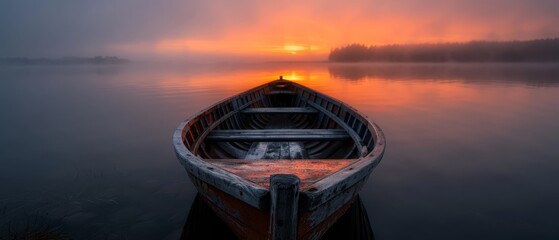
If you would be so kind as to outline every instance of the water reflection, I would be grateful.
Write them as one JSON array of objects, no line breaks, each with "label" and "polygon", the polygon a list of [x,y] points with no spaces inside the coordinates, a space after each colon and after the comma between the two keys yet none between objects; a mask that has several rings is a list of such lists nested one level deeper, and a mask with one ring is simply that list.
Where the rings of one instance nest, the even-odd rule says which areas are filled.
[{"label": "water reflection", "polygon": [[559,64],[548,63],[546,64],[503,64],[489,63],[481,64],[477,63],[465,64],[416,64],[412,63],[406,64],[332,64],[328,65],[328,70],[330,75],[335,78],[345,79],[355,81],[370,79],[401,80],[419,80],[442,81],[462,81],[466,83],[479,83],[495,81],[515,83],[519,83],[531,86],[542,87],[555,87],[559,85]]},{"label": "water reflection", "polygon": [[[217,216],[198,194],[195,199],[192,205],[181,235],[181,239],[185,240],[208,239],[238,239],[224,222],[220,220]],[[339,239],[352,240],[374,240],[374,236],[366,210],[359,195],[347,211],[325,234],[321,239],[324,240],[335,240]]]},{"label": "water reflection", "polygon": [[518,236],[558,239],[559,210],[556,206],[559,201],[559,154],[556,149],[559,144],[559,91],[556,65],[512,64],[362,64],[352,65],[319,63],[267,64],[225,65],[159,66],[132,64],[114,70],[83,66],[55,67],[0,67],[0,198],[0,237],[10,223],[25,223],[27,218],[44,214],[74,239],[178,239],[182,233],[187,213],[185,208],[194,198],[196,191],[173,153],[170,138],[178,123],[187,116],[220,100],[283,75],[300,83],[341,100],[369,116],[382,127],[389,143],[383,160],[360,193],[367,210],[374,213],[374,234],[381,239],[500,239]]}]

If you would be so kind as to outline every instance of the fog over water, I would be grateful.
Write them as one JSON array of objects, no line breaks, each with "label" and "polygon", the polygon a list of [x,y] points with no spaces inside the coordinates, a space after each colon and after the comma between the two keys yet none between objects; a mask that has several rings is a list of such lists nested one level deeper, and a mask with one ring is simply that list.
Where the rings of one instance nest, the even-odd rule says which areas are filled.
[{"label": "fog over water", "polygon": [[311,64],[149,65],[132,63],[118,66],[0,66],[0,219],[0,237],[9,226],[21,229],[33,216],[40,219],[38,225],[49,223],[75,239],[176,239],[180,235],[196,191],[174,155],[171,143],[172,130],[187,116],[222,99],[275,79],[280,75],[344,101],[372,118],[384,131],[388,141],[385,156],[360,194],[369,215],[376,239],[555,239],[559,236],[556,204],[559,200],[559,154],[557,150],[559,135],[559,66],[555,64]]}]

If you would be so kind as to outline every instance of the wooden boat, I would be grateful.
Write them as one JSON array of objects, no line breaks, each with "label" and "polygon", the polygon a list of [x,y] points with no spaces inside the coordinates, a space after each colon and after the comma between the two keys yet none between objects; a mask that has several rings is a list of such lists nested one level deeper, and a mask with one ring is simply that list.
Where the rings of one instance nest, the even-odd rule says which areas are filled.
[{"label": "wooden boat", "polygon": [[296,83],[281,78],[254,88],[217,103],[188,118],[179,125],[174,133],[173,144],[178,158],[202,197],[219,217],[223,220],[240,239],[319,239],[350,206],[375,166],[381,161],[385,147],[385,140],[381,129],[365,116],[344,103]]}]

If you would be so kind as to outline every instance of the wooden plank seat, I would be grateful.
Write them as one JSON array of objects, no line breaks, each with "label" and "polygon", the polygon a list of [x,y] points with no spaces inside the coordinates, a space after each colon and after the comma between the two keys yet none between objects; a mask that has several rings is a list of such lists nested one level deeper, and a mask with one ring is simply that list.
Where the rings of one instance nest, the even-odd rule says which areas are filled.
[{"label": "wooden plank seat", "polygon": [[318,141],[346,140],[351,138],[345,130],[341,129],[263,129],[259,130],[214,130],[210,132],[206,139],[212,141],[240,141],[257,142],[261,141],[274,142]]},{"label": "wooden plank seat", "polygon": [[296,113],[306,114],[319,113],[317,112],[319,111],[314,108],[308,107],[279,107],[275,108],[269,107],[271,108],[248,108],[241,111],[241,113],[248,114],[298,114]]}]

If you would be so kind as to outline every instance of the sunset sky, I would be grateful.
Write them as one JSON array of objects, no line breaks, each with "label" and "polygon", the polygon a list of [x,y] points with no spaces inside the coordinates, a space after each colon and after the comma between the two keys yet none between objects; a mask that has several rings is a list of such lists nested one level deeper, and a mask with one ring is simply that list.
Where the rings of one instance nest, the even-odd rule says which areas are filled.
[{"label": "sunset sky", "polygon": [[233,58],[276,60],[324,60],[331,48],[353,43],[372,45],[480,40],[523,40],[541,38],[559,37],[559,1],[555,0],[321,0],[296,1],[292,0],[274,1],[239,0],[235,1],[217,0],[192,1],[188,0],[117,0],[74,1],[68,0],[34,1],[2,0],[0,4],[0,57],[46,57],[114,55],[135,59],[210,59]]}]

